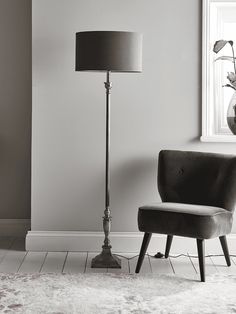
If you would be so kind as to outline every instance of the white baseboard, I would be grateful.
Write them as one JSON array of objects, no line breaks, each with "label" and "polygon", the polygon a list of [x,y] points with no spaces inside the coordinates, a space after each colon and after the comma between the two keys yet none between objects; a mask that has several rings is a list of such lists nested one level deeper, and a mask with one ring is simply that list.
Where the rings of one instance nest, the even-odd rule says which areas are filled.
[{"label": "white baseboard", "polygon": [[[85,232],[63,231],[28,231],[26,238],[26,250],[33,251],[90,251],[99,252],[103,243],[104,237],[103,232]],[[140,232],[111,232],[110,237],[113,252],[138,252],[141,246],[143,234]],[[197,254],[196,245],[196,241],[195,239],[179,237],[175,236],[173,240],[171,251],[173,253],[184,253],[188,252],[193,254]],[[156,252],[158,251],[163,252],[165,247],[166,237],[165,235],[153,234],[153,235],[148,248],[148,252]],[[206,253],[211,254],[222,254],[222,248],[221,250],[219,239],[217,238],[206,241]],[[227,236],[229,248],[231,254],[236,254],[236,234],[231,234]]]},{"label": "white baseboard", "polygon": [[31,220],[29,219],[0,219],[0,236],[10,236],[21,237],[25,236],[30,229],[31,225]]}]

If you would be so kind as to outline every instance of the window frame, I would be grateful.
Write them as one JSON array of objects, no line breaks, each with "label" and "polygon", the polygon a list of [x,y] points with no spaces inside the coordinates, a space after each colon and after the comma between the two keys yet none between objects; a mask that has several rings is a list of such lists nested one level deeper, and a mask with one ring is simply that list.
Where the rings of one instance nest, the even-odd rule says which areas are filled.
[{"label": "window frame", "polygon": [[202,135],[199,139],[203,142],[236,142],[236,136],[227,131],[220,128],[222,117],[222,112],[221,115],[222,109],[217,107],[213,100],[214,96],[213,89],[214,88],[213,83],[213,54],[209,53],[212,49],[212,44],[210,40],[212,36],[211,21],[212,16],[211,12],[212,8],[211,3],[234,3],[235,5],[235,0],[202,0]]}]

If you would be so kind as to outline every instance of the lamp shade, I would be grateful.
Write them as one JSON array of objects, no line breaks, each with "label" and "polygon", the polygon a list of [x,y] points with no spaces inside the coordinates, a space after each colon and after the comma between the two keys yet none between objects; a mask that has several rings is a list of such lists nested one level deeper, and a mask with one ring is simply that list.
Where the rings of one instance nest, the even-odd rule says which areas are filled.
[{"label": "lamp shade", "polygon": [[80,32],[76,33],[76,71],[101,71],[124,72],[142,72],[142,34],[134,32],[114,31],[87,31],[85,32]]}]

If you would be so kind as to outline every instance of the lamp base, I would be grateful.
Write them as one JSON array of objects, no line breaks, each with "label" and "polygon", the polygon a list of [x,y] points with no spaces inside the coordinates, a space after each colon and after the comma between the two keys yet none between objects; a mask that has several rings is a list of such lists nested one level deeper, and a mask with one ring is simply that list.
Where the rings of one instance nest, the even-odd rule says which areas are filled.
[{"label": "lamp base", "polygon": [[92,259],[91,266],[93,268],[121,268],[121,260],[117,257],[111,253],[111,249],[108,247],[104,247],[106,248],[103,248],[102,252],[94,258]]}]

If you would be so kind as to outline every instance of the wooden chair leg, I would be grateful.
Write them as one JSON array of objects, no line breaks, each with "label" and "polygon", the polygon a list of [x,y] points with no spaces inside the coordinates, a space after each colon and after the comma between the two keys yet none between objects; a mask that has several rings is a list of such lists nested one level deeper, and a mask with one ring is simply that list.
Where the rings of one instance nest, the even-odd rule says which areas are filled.
[{"label": "wooden chair leg", "polygon": [[199,264],[200,274],[201,282],[205,282],[205,243],[203,239],[197,239],[197,244],[198,254]]},{"label": "wooden chair leg", "polygon": [[139,256],[138,261],[136,267],[135,273],[139,273],[140,270],[142,265],[145,254],[151,238],[152,234],[153,233],[145,233],[143,239],[142,245],[141,247]]},{"label": "wooden chair leg", "polygon": [[231,263],[229,254],[228,247],[227,243],[226,236],[222,236],[220,237],[219,237],[221,244],[222,248],[225,258],[227,265],[227,266],[231,266]]},{"label": "wooden chair leg", "polygon": [[166,247],[165,252],[165,258],[168,258],[169,256],[169,254],[173,238],[173,236],[171,235],[167,235]]}]

